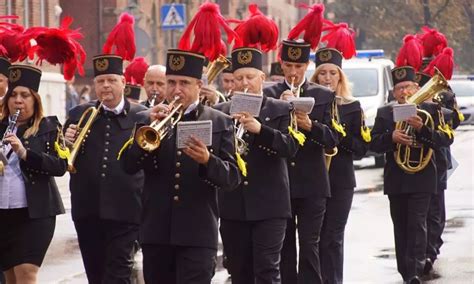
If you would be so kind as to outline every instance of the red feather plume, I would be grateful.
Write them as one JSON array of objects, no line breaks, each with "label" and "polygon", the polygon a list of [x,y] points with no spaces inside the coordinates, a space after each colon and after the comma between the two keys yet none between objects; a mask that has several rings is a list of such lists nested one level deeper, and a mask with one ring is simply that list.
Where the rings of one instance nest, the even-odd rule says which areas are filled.
[{"label": "red feather plume", "polygon": [[436,56],[436,58],[430,62],[430,64],[425,68],[423,72],[428,74],[432,76],[434,75],[434,68],[436,67],[443,75],[449,81],[452,77],[454,66],[453,49],[448,47],[444,48],[442,52]]},{"label": "red feather plume", "polygon": [[8,58],[8,53],[4,46],[0,44],[0,57]]},{"label": "red feather plume", "polygon": [[147,71],[149,66],[146,61],[144,57],[137,57],[133,59],[133,60],[126,68],[124,74],[127,83],[135,85],[139,85],[143,86],[144,84],[144,78],[145,74]]},{"label": "red feather plume", "polygon": [[[103,47],[103,54],[111,54],[113,53],[121,57],[125,60],[131,61],[134,58],[136,50],[135,42],[134,25],[135,20],[133,16],[127,13],[122,13],[119,19],[118,23],[110,33]],[[115,48],[113,52],[114,46]]]},{"label": "red feather plume", "polygon": [[413,35],[406,35],[403,39],[404,42],[400,50],[396,60],[396,66],[405,66],[407,65],[413,67],[417,72],[422,65],[423,49],[420,40]]},{"label": "red feather plume", "polygon": [[250,4],[248,8],[250,13],[250,15],[248,19],[244,21],[237,21],[233,20],[233,22],[240,22],[238,26],[233,30],[239,35],[241,42],[235,43],[234,48],[245,47],[254,47],[266,52],[273,50],[277,47],[278,37],[279,32],[277,24],[272,19],[261,12],[256,4]]},{"label": "red feather plume", "polygon": [[[30,53],[31,45],[29,41],[25,41],[21,40],[23,36],[24,28],[23,26],[16,24],[1,21],[0,24],[0,44],[5,48],[6,52],[4,55],[9,58],[10,62],[22,61],[26,59]],[[17,19],[17,16],[1,16],[0,20],[7,19]]]},{"label": "red feather plume", "polygon": [[304,32],[303,38],[305,42],[310,43],[311,47],[313,50],[318,46],[321,36],[323,24],[323,20],[324,4],[316,4],[311,7],[305,4],[302,4],[299,6],[310,10],[306,16],[289,32],[288,39],[292,40],[297,38],[300,34]]},{"label": "red feather plume", "polygon": [[341,23],[335,24],[328,20],[324,20],[325,26],[322,31],[329,31],[322,37],[321,41],[327,41],[326,47],[330,48],[334,48],[341,52],[345,59],[349,59],[356,55],[356,51],[354,38],[355,32],[349,28],[347,23]]},{"label": "red feather plume", "polygon": [[422,43],[425,57],[429,57],[438,55],[448,44],[445,35],[441,33],[435,29],[431,29],[425,25],[422,29],[423,33],[418,35],[418,36]]},{"label": "red feather plume", "polygon": [[29,41],[33,38],[37,45],[33,46],[34,53],[38,56],[37,65],[41,65],[43,60],[45,60],[51,64],[63,64],[64,80],[72,80],[77,68],[79,74],[83,76],[84,74],[83,64],[85,63],[86,54],[82,46],[78,41],[84,37],[78,30],[80,29],[72,30],[69,28],[73,21],[72,17],[67,16],[63,19],[59,28],[37,27],[33,27],[26,30],[23,35],[22,41]]},{"label": "red feather plume", "polygon": [[[225,49],[225,45],[221,38],[221,27],[227,35],[228,43],[230,43],[237,38],[237,34],[229,27],[226,21],[220,12],[219,5],[209,2],[205,2],[200,6],[198,11],[191,21],[180,39],[178,47],[180,49],[203,54],[211,61],[213,61],[219,57],[219,55],[226,55],[221,53]],[[191,45],[191,37],[193,33],[194,37]]]}]

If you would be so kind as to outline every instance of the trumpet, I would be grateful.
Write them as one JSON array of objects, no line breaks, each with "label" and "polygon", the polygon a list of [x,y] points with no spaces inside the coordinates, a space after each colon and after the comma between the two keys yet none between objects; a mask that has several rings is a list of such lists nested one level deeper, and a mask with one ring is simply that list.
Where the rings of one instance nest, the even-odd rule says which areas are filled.
[{"label": "trumpet", "polygon": [[[243,139],[243,137],[246,131],[241,123],[239,123],[237,119],[234,121],[236,130],[235,136],[236,142],[236,148],[237,152],[241,155],[245,155],[248,153],[249,147],[248,143]],[[244,93],[248,93],[248,88],[244,88]]]},{"label": "trumpet", "polygon": [[[79,134],[77,135],[76,139],[71,148],[70,154],[67,158],[67,168],[68,172],[72,173],[76,173],[77,171],[74,165],[76,159],[80,149],[85,139],[103,104],[103,102],[101,102],[98,107],[89,107],[82,115],[77,125]],[[88,114],[89,116],[83,127],[81,127],[83,121],[87,116]]]},{"label": "trumpet", "polygon": [[177,95],[169,105],[172,109],[168,115],[163,119],[159,121],[157,120],[153,121],[150,125],[140,127],[137,131],[135,138],[137,143],[142,149],[146,151],[151,152],[157,149],[160,145],[163,140],[167,135],[176,125],[180,120],[183,114],[183,106],[181,102],[175,105],[179,99]]},{"label": "trumpet", "polygon": [[0,164],[0,175],[3,177],[6,164],[8,164],[8,160],[5,156],[4,154],[7,143],[5,141],[7,134],[12,133],[16,125],[18,118],[20,114],[20,109],[17,109],[14,114],[13,114],[5,131],[1,141],[0,142],[0,153],[1,157]]},{"label": "trumpet", "polygon": [[150,102],[150,107],[154,107],[155,105],[156,98],[158,94],[155,90],[154,92],[153,90],[152,95]]}]

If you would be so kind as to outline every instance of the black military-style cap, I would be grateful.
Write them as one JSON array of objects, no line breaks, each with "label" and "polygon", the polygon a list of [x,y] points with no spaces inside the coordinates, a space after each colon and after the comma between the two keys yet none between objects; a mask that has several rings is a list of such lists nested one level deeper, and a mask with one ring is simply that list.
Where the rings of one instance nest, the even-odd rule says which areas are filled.
[{"label": "black military-style cap", "polygon": [[[225,73],[233,73],[233,71],[232,64],[231,63],[230,65],[221,72]],[[227,57],[227,60],[229,60],[229,62],[232,62],[232,58],[231,57]]]},{"label": "black military-style cap", "polygon": [[321,48],[316,52],[315,57],[315,63],[316,67],[321,66],[319,65],[330,63],[336,65],[341,68],[342,68],[342,61],[343,57],[341,53],[336,49],[332,48]]},{"label": "black military-style cap", "polygon": [[10,61],[7,58],[3,57],[0,56],[0,74],[2,74],[8,78],[9,76],[9,68],[11,65]]},{"label": "black military-style cap", "polygon": [[402,67],[397,67],[391,70],[393,83],[394,86],[400,82],[409,81],[415,82],[416,73],[414,68],[410,66],[400,66]]},{"label": "black military-style cap", "polygon": [[242,48],[237,48],[232,51],[232,64],[234,72],[241,68],[255,68],[262,71],[262,53],[259,49],[253,48],[244,47]]},{"label": "black military-style cap", "polygon": [[423,87],[431,78],[432,77],[428,74],[420,72],[417,72],[415,76],[415,82],[417,82],[420,87]]},{"label": "black military-style cap", "polygon": [[108,54],[101,54],[103,55],[98,55],[93,57],[94,78],[100,75],[109,74],[123,75],[123,60],[120,56]]},{"label": "black military-style cap", "polygon": [[139,85],[135,85],[127,84],[126,85],[124,89],[124,95],[125,97],[137,100],[139,100],[141,92],[141,88]]},{"label": "black military-style cap", "polygon": [[281,63],[278,61],[276,62],[271,63],[270,76],[275,76],[273,75],[280,76],[284,76],[284,75],[283,71],[281,67]]},{"label": "black military-style cap", "polygon": [[9,86],[8,89],[13,91],[14,87],[21,86],[26,87],[38,93],[42,72],[40,69],[27,65],[10,65],[9,70],[8,82]]},{"label": "black military-style cap", "polygon": [[283,40],[282,44],[281,55],[281,60],[284,61],[298,63],[306,63],[309,61],[310,51],[310,44],[305,42],[301,40],[296,41],[294,40]]},{"label": "black military-style cap", "polygon": [[167,53],[166,70],[166,75],[178,75],[192,77],[198,79],[202,79],[202,73],[205,60],[205,56],[201,54],[191,52],[177,49],[169,49]]}]

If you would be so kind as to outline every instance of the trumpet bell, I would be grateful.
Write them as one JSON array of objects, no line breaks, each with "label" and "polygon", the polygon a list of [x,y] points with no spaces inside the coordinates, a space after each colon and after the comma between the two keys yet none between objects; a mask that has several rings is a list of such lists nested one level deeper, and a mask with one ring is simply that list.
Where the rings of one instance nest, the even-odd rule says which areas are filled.
[{"label": "trumpet bell", "polygon": [[155,150],[160,146],[162,138],[161,139],[160,133],[151,126],[143,126],[137,130],[136,139],[137,144],[144,150],[150,152],[154,151]]}]

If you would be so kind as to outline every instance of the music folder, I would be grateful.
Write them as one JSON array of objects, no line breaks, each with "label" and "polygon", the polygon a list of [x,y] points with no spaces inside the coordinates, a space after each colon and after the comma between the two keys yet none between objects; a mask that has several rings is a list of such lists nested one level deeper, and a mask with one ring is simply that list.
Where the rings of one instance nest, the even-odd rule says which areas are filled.
[{"label": "music folder", "polygon": [[204,143],[207,147],[212,145],[212,120],[204,120],[202,121],[193,121],[179,122],[177,123],[176,138],[176,145],[178,149],[182,149],[187,147],[186,143],[191,140],[189,139],[193,136]]}]

